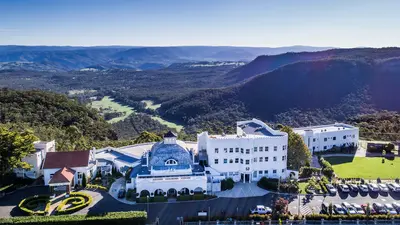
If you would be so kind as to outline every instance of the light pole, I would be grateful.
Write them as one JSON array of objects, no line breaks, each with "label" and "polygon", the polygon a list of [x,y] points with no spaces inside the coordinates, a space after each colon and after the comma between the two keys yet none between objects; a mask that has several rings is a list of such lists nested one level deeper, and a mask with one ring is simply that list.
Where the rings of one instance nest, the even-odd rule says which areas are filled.
[{"label": "light pole", "polygon": [[147,215],[149,218],[149,195],[146,196],[147,200]]}]

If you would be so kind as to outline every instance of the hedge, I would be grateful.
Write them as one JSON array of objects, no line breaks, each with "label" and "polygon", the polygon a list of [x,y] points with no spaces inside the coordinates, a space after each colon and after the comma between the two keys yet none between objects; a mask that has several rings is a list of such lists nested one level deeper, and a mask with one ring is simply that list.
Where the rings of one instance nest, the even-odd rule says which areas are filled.
[{"label": "hedge", "polygon": [[[80,210],[91,204],[92,200],[93,202],[92,196],[89,195],[81,192],[72,192],[69,197],[65,199],[60,203],[56,209],[56,214],[59,215],[66,214],[70,214]],[[70,203],[74,206],[64,209],[63,208],[67,203]]]},{"label": "hedge", "polygon": [[308,220],[322,220],[320,219],[329,220],[340,220],[338,219],[347,220],[358,220],[356,219],[363,220],[384,219],[392,219],[392,218],[396,219],[400,219],[400,215],[368,215],[370,216],[360,214],[352,215],[336,215],[316,214],[308,214],[310,215],[305,215],[305,218]]},{"label": "hedge", "polygon": [[301,167],[300,169],[301,173],[300,171],[300,177],[306,178],[307,177],[311,177],[313,173],[320,173],[321,169],[320,168],[310,167]]},{"label": "hedge", "polygon": [[100,185],[92,184],[87,184],[86,187],[86,189],[97,189],[101,190],[108,191],[108,188]]},{"label": "hedge", "polygon": [[101,215],[95,215],[91,216],[83,215],[68,215],[54,216],[40,217],[34,216],[20,217],[16,217],[4,219],[0,219],[0,224],[15,224],[46,225],[84,225],[124,225],[128,224],[133,225],[144,225],[146,222],[147,216],[146,212],[142,211],[130,211],[126,212],[111,212]]},{"label": "hedge", "polygon": [[278,189],[278,187],[279,179],[270,178],[264,177],[262,177],[257,183],[258,186],[264,189],[268,190],[277,191]]},{"label": "hedge", "polygon": [[[50,201],[50,196],[46,195],[34,195],[36,196],[29,197],[24,199],[20,202],[18,206],[21,211],[28,215],[32,215],[41,216],[47,215],[51,204]],[[37,207],[37,206],[39,202],[46,202],[46,206],[44,210],[37,211],[33,211],[32,209]]]}]

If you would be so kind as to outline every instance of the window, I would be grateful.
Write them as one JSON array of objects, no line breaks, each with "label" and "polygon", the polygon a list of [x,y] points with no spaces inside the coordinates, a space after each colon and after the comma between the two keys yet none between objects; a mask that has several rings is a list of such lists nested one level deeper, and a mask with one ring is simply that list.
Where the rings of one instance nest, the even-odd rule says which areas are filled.
[{"label": "window", "polygon": [[82,173],[78,172],[78,179],[82,179]]},{"label": "window", "polygon": [[285,161],[285,156],[282,156],[282,161]]},{"label": "window", "polygon": [[243,159],[240,159],[240,163],[243,164]]},{"label": "window", "polygon": [[277,151],[277,146],[274,146],[274,151]]},{"label": "window", "polygon": [[283,145],[282,149],[285,150],[286,150],[286,147],[288,146],[284,145]]},{"label": "window", "polygon": [[51,178],[55,175],[54,174],[50,174],[50,179],[53,179]]},{"label": "window", "polygon": [[333,140],[336,140],[336,137],[333,137]]},{"label": "window", "polygon": [[250,154],[250,149],[246,149],[246,154]]},{"label": "window", "polygon": [[285,169],[282,169],[282,173],[286,172],[285,171]]},{"label": "window", "polygon": [[219,152],[218,148],[215,148],[215,153],[219,153]]},{"label": "window", "polygon": [[327,140],[327,138],[324,138],[324,142],[328,141]]},{"label": "window", "polygon": [[264,175],[267,175],[268,174],[268,170],[264,170]]},{"label": "window", "polygon": [[273,170],[273,174],[276,174],[277,172],[277,170]]},{"label": "window", "polygon": [[343,139],[346,139],[346,136],[343,136]]},{"label": "window", "polygon": [[353,133],[352,137],[355,138],[355,135]]},{"label": "window", "polygon": [[246,165],[249,165],[250,164],[250,160],[246,160]]},{"label": "window", "polygon": [[326,150],[327,149],[327,145],[326,147],[325,145],[323,149]]},{"label": "window", "polygon": [[277,157],[275,155],[273,158],[273,161],[277,161]]},{"label": "window", "polygon": [[316,140],[316,138],[313,138],[313,142],[317,141]]},{"label": "window", "polygon": [[241,149],[241,153],[244,153],[244,149],[242,147]]},{"label": "window", "polygon": [[227,148],[224,148],[224,152],[227,153],[228,152]]},{"label": "window", "polygon": [[259,151],[262,152],[263,151],[263,147],[259,147]]},{"label": "window", "polygon": [[258,148],[256,147],[254,147],[254,152],[257,152]]},{"label": "window", "polygon": [[261,175],[263,174],[263,171],[259,170],[261,171],[257,172]]},{"label": "window", "polygon": [[233,163],[233,159],[231,159],[230,158],[229,163]]},{"label": "window", "polygon": [[265,148],[266,153],[267,152],[269,151],[269,147],[267,145]]},{"label": "window", "polygon": [[263,162],[263,157],[259,157],[259,162]]},{"label": "window", "polygon": [[257,171],[254,171],[253,173],[253,177],[255,177],[256,179],[257,175]]},{"label": "window", "polygon": [[315,146],[314,145],[313,150],[315,150]]},{"label": "window", "polygon": [[232,153],[233,153],[233,148],[230,148],[229,152]]},{"label": "window", "polygon": [[239,158],[235,158],[235,163],[239,163]]},{"label": "window", "polygon": [[214,162],[216,164],[218,164],[218,159],[215,159]]},{"label": "window", "polygon": [[254,157],[253,162],[257,162],[257,158],[255,158]]},{"label": "window", "polygon": [[226,159],[224,159],[224,164],[226,164],[228,160]]},{"label": "window", "polygon": [[238,153],[239,152],[239,148],[235,148],[235,152]]},{"label": "window", "polygon": [[168,159],[165,163],[165,165],[177,165],[178,164],[176,160],[172,159]]},{"label": "window", "polygon": [[265,157],[265,162],[268,162],[268,157]]}]

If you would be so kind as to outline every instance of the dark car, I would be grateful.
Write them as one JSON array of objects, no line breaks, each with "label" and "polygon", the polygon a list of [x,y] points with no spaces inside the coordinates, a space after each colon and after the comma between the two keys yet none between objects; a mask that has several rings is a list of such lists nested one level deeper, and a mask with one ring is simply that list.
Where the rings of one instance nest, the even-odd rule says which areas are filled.
[{"label": "dark car", "polygon": [[124,189],[120,189],[118,193],[118,198],[124,198],[126,193],[126,190]]},{"label": "dark car", "polygon": [[373,203],[373,207],[376,212],[376,213],[381,214],[387,214],[388,212],[384,206],[382,204],[378,203]]},{"label": "dark car", "polygon": [[321,205],[321,209],[322,213],[327,214],[329,214],[329,204],[327,202],[323,202]]},{"label": "dark car", "polygon": [[359,190],[357,185],[355,184],[350,184],[349,187],[352,192],[358,192]]}]

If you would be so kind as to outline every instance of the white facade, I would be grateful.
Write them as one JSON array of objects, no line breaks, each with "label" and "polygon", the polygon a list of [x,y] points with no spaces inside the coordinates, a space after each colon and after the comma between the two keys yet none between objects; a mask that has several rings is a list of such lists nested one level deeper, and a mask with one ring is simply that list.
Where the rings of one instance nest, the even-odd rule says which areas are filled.
[{"label": "white facade", "polygon": [[306,145],[311,152],[315,152],[324,151],[331,149],[335,147],[350,146],[358,146],[359,134],[359,129],[353,126],[341,123],[335,123],[335,124],[316,126],[297,128],[293,129],[294,132],[301,135]]},{"label": "white facade", "polygon": [[221,174],[225,177],[230,177],[236,182],[240,181],[247,182],[257,181],[264,176],[272,178],[287,178],[287,151],[288,137],[287,133],[274,130],[261,121],[254,118],[253,120],[237,122],[237,134],[233,135],[209,135],[207,131],[198,135],[198,151],[206,151],[208,158],[208,165],[213,169]]},{"label": "white facade", "polygon": [[35,179],[42,175],[43,175],[41,167],[44,160],[47,152],[54,152],[55,150],[55,140],[48,142],[41,141],[37,141],[32,144],[34,144],[35,152],[23,158],[22,161],[27,163],[31,165],[31,169],[27,170],[23,169],[15,169],[14,172],[15,172],[17,177],[23,177],[21,178],[27,177],[33,179]]}]

